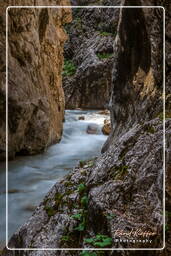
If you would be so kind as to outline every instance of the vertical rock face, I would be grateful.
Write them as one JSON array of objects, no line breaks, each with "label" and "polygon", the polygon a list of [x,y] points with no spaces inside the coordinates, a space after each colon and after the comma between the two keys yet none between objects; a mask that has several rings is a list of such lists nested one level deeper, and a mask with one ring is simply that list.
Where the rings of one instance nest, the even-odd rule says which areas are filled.
[{"label": "vertical rock face", "polygon": [[[67,37],[63,29],[64,24],[71,21],[71,14],[69,9],[53,9],[41,8],[37,9],[31,8],[10,8],[8,11],[8,115],[9,157],[11,158],[18,154],[34,154],[42,151],[49,145],[60,140],[62,132],[62,125],[64,113],[64,96],[61,82],[62,78],[61,76],[63,64],[63,46]],[[0,156],[3,159],[5,149],[4,134],[5,120],[4,116],[5,110],[5,88],[4,81],[5,61],[5,57],[2,53],[1,47],[1,75],[4,79],[1,79],[0,100],[1,121]],[[69,1],[53,0],[55,1],[23,1],[6,1],[6,6],[11,5],[65,5],[69,5]],[[1,10],[1,26],[2,30],[1,38],[4,42],[5,30],[5,8]]]},{"label": "vertical rock face", "polygon": [[[104,148],[104,153],[98,158],[77,167],[63,180],[54,186],[26,224],[22,226],[20,230],[14,234],[9,243],[10,247],[34,247],[89,248],[98,247],[100,251],[104,247],[119,248],[161,248],[163,244],[163,137],[162,102],[162,56],[162,9],[121,9],[119,17],[118,28],[114,46],[116,51],[113,72],[113,84],[110,104],[113,127],[113,132]],[[170,219],[170,190],[171,142],[171,129],[169,77],[167,75],[166,82],[166,169],[167,173],[166,188],[166,210]],[[142,255],[153,256],[161,255],[170,256],[170,231],[167,231],[167,248],[163,251],[105,251],[104,256]],[[132,230],[140,230],[152,233],[148,237],[151,242],[143,243],[139,241],[135,243],[130,242],[126,243],[114,239],[130,239],[129,233]],[[62,256],[81,255],[79,251],[73,251],[47,251],[46,255],[54,256],[58,255]],[[38,256],[46,254],[43,252],[31,251],[27,253],[23,251],[20,255]],[[169,56],[165,59],[167,63],[166,72],[170,75]],[[148,5],[163,4],[162,1],[148,1]],[[135,1],[122,1],[123,5],[134,5]],[[168,27],[170,14],[166,12],[166,27]],[[18,255],[10,251],[4,251],[4,255]],[[166,52],[171,44],[168,34]],[[146,6],[147,2],[142,0],[141,4]],[[140,233],[138,239],[144,240]],[[101,235],[100,244],[97,235]],[[170,6],[166,5],[169,11]],[[130,236],[134,239],[138,237]],[[98,256],[98,252],[93,253]]]},{"label": "vertical rock face", "polygon": [[69,108],[77,108],[75,107],[100,109],[107,108],[111,90],[111,78],[113,62],[113,42],[116,35],[118,15],[119,15],[119,10],[115,8],[114,9],[110,8],[106,9],[100,8],[92,9],[91,5],[119,5],[120,1],[115,1],[113,2],[104,0],[102,1],[73,1],[74,5],[87,5],[91,8],[85,9],[73,9],[73,22],[65,26],[70,39],[66,42],[64,50],[65,61],[64,70],[63,86],[65,93],[66,107]]},{"label": "vertical rock face", "polygon": [[[163,9],[143,9],[125,9],[121,10],[117,36],[114,45],[114,64],[112,76],[112,93],[110,103],[111,117],[114,129],[103,149],[105,150],[112,140],[126,131],[134,124],[136,124],[145,120],[149,120],[159,115],[162,111],[163,97],[162,99],[163,85],[163,76],[162,72],[163,68]],[[132,5],[134,1],[128,0],[124,5]],[[146,1],[143,1],[138,4],[146,5]],[[153,6],[155,2],[152,1],[148,3]]]}]

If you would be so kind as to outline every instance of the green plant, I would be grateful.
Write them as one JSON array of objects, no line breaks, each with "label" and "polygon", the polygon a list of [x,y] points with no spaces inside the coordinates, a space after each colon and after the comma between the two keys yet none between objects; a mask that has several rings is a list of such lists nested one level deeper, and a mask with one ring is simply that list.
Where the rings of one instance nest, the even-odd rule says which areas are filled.
[{"label": "green plant", "polygon": [[100,30],[99,35],[104,36],[115,36],[111,33],[106,31],[101,31]]},{"label": "green plant", "polygon": [[61,241],[66,241],[67,243],[70,239],[71,238],[67,235],[63,235],[61,239]]},{"label": "green plant", "polygon": [[94,252],[88,251],[82,251],[80,254],[80,256],[96,256],[98,255]]},{"label": "green plant", "polygon": [[84,195],[81,199],[81,204],[83,208],[87,209],[88,205],[88,199],[87,195]]},{"label": "green plant", "polygon": [[64,60],[64,64],[63,73],[61,73],[65,76],[71,76],[75,74],[77,68],[76,67],[72,61],[73,60]]},{"label": "green plant", "polygon": [[92,238],[84,239],[84,241],[85,243],[93,245],[95,247],[106,248],[104,247],[111,246],[112,242],[112,238],[105,235],[99,234],[96,235],[96,236]]},{"label": "green plant", "polygon": [[55,198],[55,204],[57,208],[61,203],[62,199],[63,199],[64,195],[58,192],[56,192],[55,196],[54,200]]},{"label": "green plant", "polygon": [[97,55],[100,60],[112,57],[113,53],[97,53]]},{"label": "green plant", "polygon": [[78,226],[75,227],[74,230],[79,231],[80,231],[80,232],[85,230],[86,229],[87,217],[88,198],[87,195],[86,191],[87,189],[85,185],[85,184],[82,183],[78,185],[77,190],[78,191],[80,195],[79,196],[79,201],[81,205],[82,209],[80,209],[80,212],[71,216],[73,218],[79,221]]},{"label": "green plant", "polygon": [[78,213],[73,215],[70,217],[77,220],[81,220],[82,218],[82,214],[80,213]]},{"label": "green plant", "polygon": [[54,216],[56,212],[54,208],[49,206],[45,206],[44,208],[49,217]]},{"label": "green plant", "polygon": [[79,231],[84,231],[86,227],[85,222],[81,222],[78,226],[74,228],[74,230]]},{"label": "green plant", "polygon": [[84,192],[85,192],[86,188],[85,184],[82,183],[78,185],[77,189],[80,194]]}]

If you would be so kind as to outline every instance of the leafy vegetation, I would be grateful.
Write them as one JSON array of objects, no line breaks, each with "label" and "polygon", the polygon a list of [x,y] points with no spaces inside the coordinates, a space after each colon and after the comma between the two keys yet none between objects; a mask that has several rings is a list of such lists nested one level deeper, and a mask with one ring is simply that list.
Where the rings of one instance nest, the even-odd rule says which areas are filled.
[{"label": "leafy vegetation", "polygon": [[113,56],[113,53],[97,53],[97,55],[100,60],[109,58]]},{"label": "leafy vegetation", "polygon": [[85,184],[82,183],[78,185],[77,190],[79,192],[80,196],[79,200],[80,202],[81,207],[80,212],[76,214],[71,216],[73,218],[77,220],[78,220],[78,226],[75,227],[74,230],[81,232],[85,230],[86,228],[87,218],[87,214],[88,202],[87,189]]},{"label": "leafy vegetation", "polygon": [[82,183],[78,185],[77,189],[80,194],[84,192],[85,192],[86,188],[85,184]]},{"label": "leafy vegetation", "polygon": [[82,251],[80,255],[81,256],[96,256],[98,255],[94,252],[88,251]]},{"label": "leafy vegetation", "polygon": [[47,206],[44,207],[44,208],[49,217],[54,216],[56,212],[53,207]]},{"label": "leafy vegetation", "polygon": [[99,35],[104,36],[112,36],[113,37],[115,35],[110,32],[104,31],[99,31]]},{"label": "leafy vegetation", "polygon": [[75,74],[77,68],[76,67],[72,61],[73,60],[64,60],[64,64],[63,73],[61,73],[65,76],[71,76]]},{"label": "leafy vegetation", "polygon": [[95,236],[96,237],[84,239],[84,241],[85,243],[93,245],[95,247],[100,248],[104,248],[112,245],[112,238],[107,236],[108,235],[98,234]]}]

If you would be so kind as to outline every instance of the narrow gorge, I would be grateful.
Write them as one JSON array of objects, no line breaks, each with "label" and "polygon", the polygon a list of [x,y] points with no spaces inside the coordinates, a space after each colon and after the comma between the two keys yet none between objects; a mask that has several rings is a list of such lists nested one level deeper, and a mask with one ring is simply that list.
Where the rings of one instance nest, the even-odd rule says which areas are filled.
[{"label": "narrow gorge", "polygon": [[[5,0],[1,6],[1,42],[0,49],[1,69],[0,108],[1,112],[0,145],[0,159],[5,160],[5,53],[3,48],[5,43],[5,8],[9,5],[20,5],[81,6],[90,8],[9,8],[9,23],[8,110],[9,120],[8,124],[9,148],[9,181],[10,188],[9,207],[9,218],[17,216],[19,207],[30,207],[30,215],[22,217],[20,210],[21,225],[16,232],[14,227],[7,246],[13,250],[3,249],[0,255],[5,256],[114,256],[138,255],[153,256],[169,256],[171,249],[171,181],[170,177],[171,163],[171,64],[170,56],[171,42],[171,5],[169,1],[156,0],[118,0],[114,1],[106,0],[95,1],[91,0],[47,0],[23,1]],[[166,79],[165,90],[163,90],[164,82],[163,29],[164,11],[163,6],[166,12],[166,50],[165,69]],[[166,191],[163,190],[164,163],[166,167]],[[55,250],[24,250],[24,248],[51,248]],[[103,124],[109,125],[110,118],[110,131],[105,135]],[[94,8],[95,5],[119,7],[117,8]],[[165,128],[165,156],[163,148],[163,128]],[[143,250],[114,250],[117,248],[134,248]],[[166,246],[163,250],[163,237],[164,231],[166,236]],[[166,210],[163,208],[165,195]],[[34,198],[36,205],[30,205]],[[165,214],[166,218],[165,228],[163,225]],[[165,107],[165,112],[163,117],[163,107]],[[137,8],[130,8],[136,4]],[[70,248],[76,250],[64,250]]]}]

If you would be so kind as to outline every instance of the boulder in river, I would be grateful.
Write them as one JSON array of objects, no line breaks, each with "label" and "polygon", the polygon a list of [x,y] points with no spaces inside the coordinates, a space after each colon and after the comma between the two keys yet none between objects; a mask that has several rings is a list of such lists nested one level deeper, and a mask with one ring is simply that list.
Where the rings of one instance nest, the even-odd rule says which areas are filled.
[{"label": "boulder in river", "polygon": [[87,133],[90,134],[99,134],[99,126],[96,124],[89,124],[87,128]]},{"label": "boulder in river", "polygon": [[102,131],[104,135],[109,135],[111,132],[111,125],[110,120],[106,119],[104,121],[104,126],[102,127]]},{"label": "boulder in river", "polygon": [[79,116],[78,120],[85,120],[85,117],[83,116]]}]

